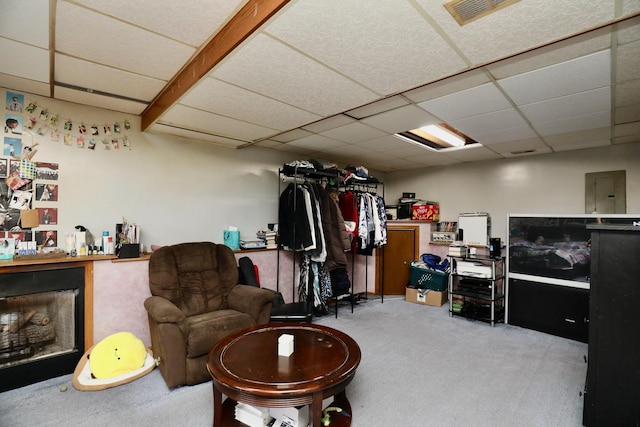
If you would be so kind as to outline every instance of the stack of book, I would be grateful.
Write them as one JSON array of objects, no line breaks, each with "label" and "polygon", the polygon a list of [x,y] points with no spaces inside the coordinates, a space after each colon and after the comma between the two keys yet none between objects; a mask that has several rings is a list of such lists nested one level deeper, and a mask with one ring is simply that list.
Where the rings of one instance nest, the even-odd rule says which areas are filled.
[{"label": "stack of book", "polygon": [[256,233],[256,236],[260,239],[264,241],[267,249],[275,249],[277,246],[276,239],[277,233],[276,231],[268,230],[261,230]]},{"label": "stack of book", "polygon": [[240,422],[250,427],[264,427],[273,425],[274,419],[270,416],[268,408],[256,407],[247,404],[239,403],[235,407],[235,419]]}]

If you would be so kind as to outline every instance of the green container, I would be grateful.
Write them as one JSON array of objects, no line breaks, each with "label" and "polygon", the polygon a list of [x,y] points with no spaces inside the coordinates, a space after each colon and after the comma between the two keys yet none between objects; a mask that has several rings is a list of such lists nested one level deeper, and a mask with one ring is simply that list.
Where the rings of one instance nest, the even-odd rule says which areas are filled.
[{"label": "green container", "polygon": [[447,289],[448,279],[449,273],[446,272],[418,266],[413,261],[410,265],[410,278],[409,283],[413,288],[420,289],[429,289],[437,291],[443,291]]}]

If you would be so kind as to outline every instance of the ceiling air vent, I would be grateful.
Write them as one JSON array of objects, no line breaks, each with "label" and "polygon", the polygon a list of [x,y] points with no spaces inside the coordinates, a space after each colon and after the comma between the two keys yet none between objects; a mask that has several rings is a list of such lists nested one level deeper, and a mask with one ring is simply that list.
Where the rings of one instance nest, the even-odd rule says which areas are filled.
[{"label": "ceiling air vent", "polygon": [[460,25],[464,25],[474,20],[519,1],[520,0],[451,0],[443,4]]}]

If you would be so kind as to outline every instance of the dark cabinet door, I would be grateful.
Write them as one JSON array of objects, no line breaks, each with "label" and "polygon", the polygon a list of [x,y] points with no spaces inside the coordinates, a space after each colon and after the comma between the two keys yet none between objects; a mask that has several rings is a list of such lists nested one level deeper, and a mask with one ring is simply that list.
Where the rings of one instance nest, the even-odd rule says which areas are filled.
[{"label": "dark cabinet door", "polygon": [[584,424],[589,427],[600,426],[640,426],[640,229],[636,227],[593,226],[592,235],[591,266],[591,288],[588,363],[584,413]]},{"label": "dark cabinet door", "polygon": [[589,301],[589,290],[585,289],[533,282],[517,279],[509,279],[509,286],[508,323],[519,326],[587,343],[588,335]]}]

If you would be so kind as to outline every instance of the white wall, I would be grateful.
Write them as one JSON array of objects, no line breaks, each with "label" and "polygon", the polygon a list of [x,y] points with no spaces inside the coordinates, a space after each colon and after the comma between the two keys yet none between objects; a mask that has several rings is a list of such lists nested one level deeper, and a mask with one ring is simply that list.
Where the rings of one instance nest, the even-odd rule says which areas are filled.
[{"label": "white wall", "polygon": [[387,204],[395,204],[403,192],[415,192],[417,198],[440,202],[442,221],[457,221],[459,213],[472,212],[489,212],[492,224],[492,237],[506,238],[506,221],[508,213],[585,213],[585,173],[615,170],[626,170],[626,183],[627,213],[640,214],[640,142],[578,151],[572,151],[491,161],[385,174],[385,197]]},{"label": "white wall", "polygon": [[[54,229],[58,231],[58,246],[64,248],[64,232],[71,231],[80,223],[98,237],[105,229],[114,234],[116,223],[122,222],[123,216],[142,227],[141,241],[145,246],[204,240],[222,243],[223,230],[231,225],[239,227],[242,239],[255,239],[255,232],[266,227],[268,223],[277,222],[278,170],[284,163],[297,158],[274,151],[251,147],[241,150],[219,147],[211,144],[140,132],[140,122],[138,117],[25,94],[25,104],[35,100],[39,105],[60,116],[60,141],[54,141],[48,136],[32,135],[25,131],[22,136],[23,144],[39,143],[34,161],[59,163],[59,202],[34,202],[35,207],[58,207],[58,225],[40,226],[37,230]],[[131,147],[106,150],[102,140],[102,126],[130,120],[132,130],[123,132],[119,137],[127,136]],[[77,127],[81,122],[89,127],[95,123],[100,129],[99,143],[94,150],[76,147]],[[68,118],[72,119],[71,146],[63,143],[63,123]],[[54,181],[35,181],[41,183]]]}]

